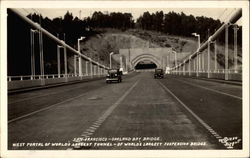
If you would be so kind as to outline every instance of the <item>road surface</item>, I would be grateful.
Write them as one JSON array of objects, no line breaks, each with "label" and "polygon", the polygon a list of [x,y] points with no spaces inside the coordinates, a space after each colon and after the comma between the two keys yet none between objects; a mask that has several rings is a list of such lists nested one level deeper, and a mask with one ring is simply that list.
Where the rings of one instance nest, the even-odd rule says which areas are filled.
[{"label": "road surface", "polygon": [[84,150],[101,149],[211,149],[242,149],[242,87],[240,86],[195,79],[180,77],[167,76],[163,79],[154,79],[152,71],[151,72],[135,73],[125,76],[122,83],[118,83],[106,84],[104,79],[39,90],[16,94],[8,95],[8,149],[21,150],[33,149],[40,150],[67,150],[80,149]]}]

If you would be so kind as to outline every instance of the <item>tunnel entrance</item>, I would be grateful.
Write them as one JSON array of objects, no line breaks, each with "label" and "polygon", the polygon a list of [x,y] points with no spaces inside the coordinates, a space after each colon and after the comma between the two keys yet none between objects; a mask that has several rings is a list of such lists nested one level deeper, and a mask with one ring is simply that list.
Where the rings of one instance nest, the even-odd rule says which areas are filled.
[{"label": "tunnel entrance", "polygon": [[136,70],[153,69],[157,68],[157,66],[154,62],[146,60],[139,62],[135,67]]}]

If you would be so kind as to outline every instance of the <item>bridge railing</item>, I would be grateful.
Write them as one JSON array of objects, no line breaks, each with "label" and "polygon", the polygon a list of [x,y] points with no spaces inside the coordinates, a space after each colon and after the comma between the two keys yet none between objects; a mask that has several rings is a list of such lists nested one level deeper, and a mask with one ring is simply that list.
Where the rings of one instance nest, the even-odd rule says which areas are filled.
[{"label": "bridge railing", "polygon": [[[229,20],[220,27],[213,35],[208,38],[208,40],[199,47],[196,52],[195,52],[189,56],[180,63],[175,65],[170,71],[171,74],[186,75],[200,77],[214,78],[218,78],[226,80],[234,79],[238,80],[242,80],[242,70],[237,68],[238,64],[237,43],[237,33],[238,27],[234,24],[241,18],[242,14],[242,9],[238,9],[229,19]],[[217,64],[217,45],[216,40],[223,31],[225,31],[225,52],[224,54],[225,58],[224,69],[218,69]],[[228,39],[228,32],[229,26],[233,26],[232,25],[234,26],[234,55],[233,53],[234,68],[229,68],[229,62]],[[215,64],[213,69],[212,67],[211,60],[212,60],[211,56],[210,51],[211,44],[214,44],[214,52],[215,52],[214,56]],[[218,74],[223,74],[223,78],[221,75]],[[238,76],[236,77],[231,77],[233,76]],[[206,50],[208,51],[203,51]],[[218,75],[213,75],[216,74]]]},{"label": "bridge railing", "polygon": [[60,78],[79,77],[90,77],[101,76],[105,75],[105,73],[101,74],[85,74],[81,75],[72,73],[70,73],[66,75],[64,74],[59,74],[61,75],[55,74],[39,75],[30,75],[14,76],[9,76],[7,77],[9,82],[12,81],[17,81],[30,80],[34,80],[51,79]]},{"label": "bridge railing", "polygon": [[[174,73],[181,73],[179,72],[184,73],[190,73],[188,72],[193,73],[198,73],[196,72],[201,73],[209,73],[207,72],[212,73],[216,73],[225,74],[226,73],[225,69],[219,69],[217,70],[208,70],[210,71],[206,70],[200,70],[196,71],[196,70],[187,71],[179,70],[181,71],[175,70],[171,72]],[[238,71],[233,70],[229,70],[228,73],[231,74],[242,74],[242,70],[236,70]]]}]

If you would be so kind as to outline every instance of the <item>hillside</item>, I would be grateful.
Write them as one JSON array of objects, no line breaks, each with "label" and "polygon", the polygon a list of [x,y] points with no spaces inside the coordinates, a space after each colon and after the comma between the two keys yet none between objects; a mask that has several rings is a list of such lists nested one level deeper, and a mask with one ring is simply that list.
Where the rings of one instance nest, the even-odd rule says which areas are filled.
[{"label": "hillside", "polygon": [[[197,38],[191,38],[176,36],[169,35],[160,33],[153,31],[148,31],[131,29],[126,31],[122,31],[114,29],[98,30],[100,33],[87,39],[81,43],[81,49],[82,53],[97,60],[99,55],[99,61],[104,64],[108,66],[109,57],[109,53],[112,52],[119,53],[119,49],[130,48],[144,48],[151,47],[149,48],[166,47],[171,47],[178,53],[185,53],[188,55],[194,52],[197,48]],[[222,69],[224,64],[224,46],[217,44],[217,50],[218,54],[217,57],[218,69]],[[233,46],[229,46],[229,66],[233,69]],[[238,62],[240,66],[242,61],[241,56],[241,49],[238,45]],[[214,58],[213,45],[211,48],[211,55],[212,59],[211,64],[213,69],[214,62]],[[118,58],[113,57],[114,63],[118,64]],[[183,57],[177,59],[181,61]],[[241,67],[237,68],[241,70]]]}]

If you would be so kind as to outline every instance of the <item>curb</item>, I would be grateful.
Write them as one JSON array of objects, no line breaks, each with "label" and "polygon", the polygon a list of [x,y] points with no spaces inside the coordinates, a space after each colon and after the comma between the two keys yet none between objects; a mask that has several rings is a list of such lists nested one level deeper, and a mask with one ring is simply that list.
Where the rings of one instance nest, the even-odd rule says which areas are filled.
[{"label": "curb", "polygon": [[13,94],[25,92],[29,92],[30,91],[44,89],[49,88],[62,86],[67,85],[75,84],[83,82],[87,82],[92,81],[103,79],[105,77],[97,77],[99,78],[86,79],[74,81],[66,82],[50,85],[41,86],[26,88],[19,89],[13,90],[8,91],[8,94]]},{"label": "curb", "polygon": [[[195,77],[184,76],[174,75],[170,75],[172,76],[179,77],[188,78],[200,80],[205,80],[206,81],[217,82],[227,84],[235,85],[242,86],[242,82],[238,81],[223,80],[211,78],[207,78]],[[167,75],[169,76],[168,73]]]}]

